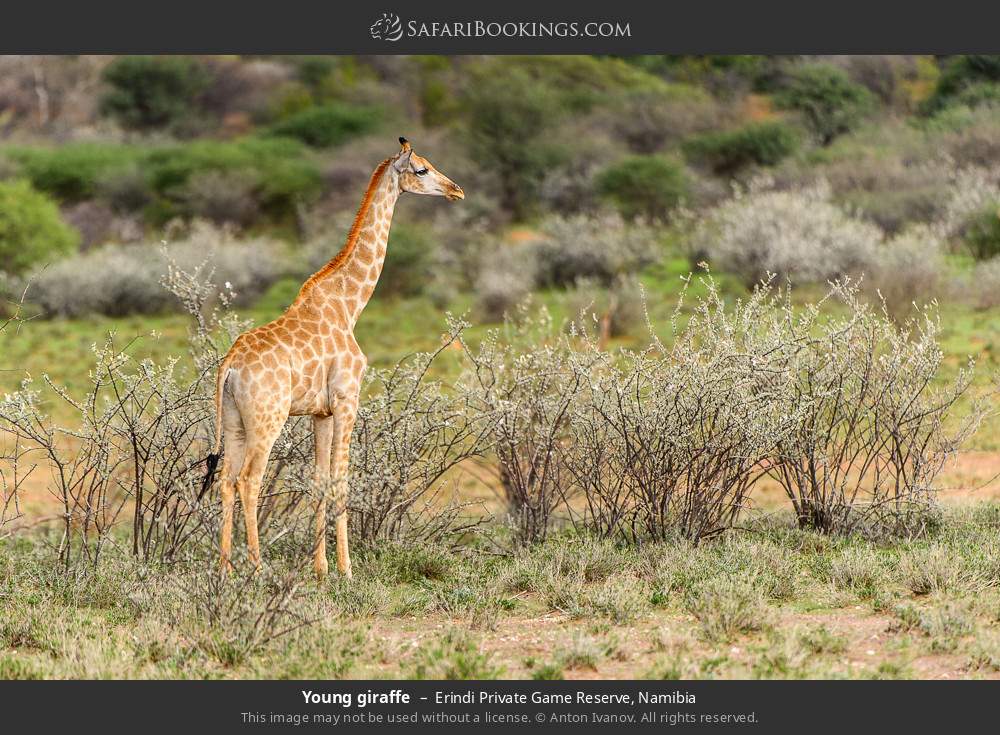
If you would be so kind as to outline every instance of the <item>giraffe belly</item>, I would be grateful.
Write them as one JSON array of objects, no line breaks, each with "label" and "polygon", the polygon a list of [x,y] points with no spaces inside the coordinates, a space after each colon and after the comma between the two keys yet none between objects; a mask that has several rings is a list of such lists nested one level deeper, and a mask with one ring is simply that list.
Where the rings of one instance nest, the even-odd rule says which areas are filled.
[{"label": "giraffe belly", "polygon": [[329,372],[324,365],[316,369],[306,364],[293,383],[292,398],[289,415],[329,415],[332,411],[329,387]]}]

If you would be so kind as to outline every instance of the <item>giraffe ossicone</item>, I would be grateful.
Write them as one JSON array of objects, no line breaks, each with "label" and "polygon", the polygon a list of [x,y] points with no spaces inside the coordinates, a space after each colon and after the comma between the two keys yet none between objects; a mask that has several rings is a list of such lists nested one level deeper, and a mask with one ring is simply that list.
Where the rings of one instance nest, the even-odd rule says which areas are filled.
[{"label": "giraffe ossicone", "polygon": [[465,198],[462,189],[416,153],[402,136],[398,153],[376,166],[343,247],[329,262],[306,281],[294,301],[280,318],[240,335],[219,365],[216,392],[216,435],[203,490],[210,488],[221,451],[222,522],[220,556],[223,569],[229,569],[234,506],[237,492],[243,506],[250,560],[259,568],[261,564],[257,522],[257,509],[261,484],[270,452],[289,415],[310,415],[314,417],[315,457],[314,484],[318,491],[315,523],[314,568],[320,581],[327,574],[326,541],[327,502],[332,490],[335,502],[338,571],[350,578],[351,568],[347,534],[347,484],[350,442],[357,411],[361,382],[367,361],[353,334],[355,324],[373,292],[383,266],[392,216],[399,195],[406,192],[445,197],[452,201]]}]

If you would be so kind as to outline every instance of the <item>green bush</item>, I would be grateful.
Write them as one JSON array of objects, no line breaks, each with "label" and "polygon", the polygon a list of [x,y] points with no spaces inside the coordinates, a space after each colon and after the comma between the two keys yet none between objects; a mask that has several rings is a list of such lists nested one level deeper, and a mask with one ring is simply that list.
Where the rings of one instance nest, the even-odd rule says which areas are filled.
[{"label": "green bush", "polygon": [[523,219],[530,214],[538,190],[550,169],[562,159],[562,151],[550,139],[549,134],[560,113],[549,86],[535,80],[523,70],[514,67],[501,74],[491,73],[491,66],[487,65],[471,82],[465,93],[464,104],[469,118],[468,127],[469,153],[474,161],[497,177],[501,205],[517,219]]},{"label": "green bush", "polygon": [[972,108],[981,107],[994,107],[1000,105],[1000,83],[990,82],[980,82],[969,85],[955,96],[955,104],[962,105]]},{"label": "green bush", "polygon": [[438,55],[416,57],[419,80],[419,102],[421,121],[425,127],[433,127],[448,123],[458,111],[458,102],[453,93],[452,85],[455,77],[449,57]]},{"label": "green bush", "polygon": [[384,265],[375,292],[383,296],[415,296],[422,292],[431,274],[430,267],[432,248],[431,240],[426,231],[419,227],[398,223],[393,226],[389,237]]},{"label": "green bush", "polygon": [[145,131],[187,123],[197,112],[197,98],[208,86],[210,79],[205,67],[196,59],[174,56],[126,56],[113,61],[103,72],[103,80],[108,86],[108,91],[100,98],[101,113],[117,120],[124,128]]},{"label": "green bush", "polygon": [[95,198],[104,199],[118,211],[145,211],[148,218],[159,224],[175,216],[190,216],[196,213],[191,207],[192,182],[204,181],[207,175],[216,180],[222,177],[238,183],[242,192],[250,194],[266,215],[281,219],[293,213],[298,203],[315,197],[322,189],[322,177],[318,167],[307,155],[308,149],[297,141],[287,138],[248,138],[229,141],[204,140],[142,149],[132,146],[108,144],[73,144],[56,148],[14,148],[5,150],[5,156],[16,163],[20,174],[29,179],[34,187],[63,201],[72,202]]},{"label": "green bush", "polygon": [[[305,157],[305,149],[298,141],[282,138],[265,139],[246,138],[234,141],[197,141],[189,144],[165,147],[150,151],[146,160],[153,189],[174,206],[184,199],[188,183],[197,175],[211,173],[242,177],[262,207],[274,216],[281,217],[293,213],[298,202],[314,197],[322,188],[322,178],[317,166]],[[169,213],[171,207],[167,207],[161,217]],[[181,208],[175,214],[186,214]]]},{"label": "green bush", "polygon": [[795,152],[800,143],[799,136],[793,128],[786,123],[771,121],[750,124],[736,130],[708,133],[688,139],[683,145],[683,151],[690,160],[707,165],[720,174],[731,174],[751,164],[771,166]]},{"label": "green bush", "polygon": [[660,156],[630,156],[605,169],[596,180],[599,192],[614,202],[624,218],[631,220],[640,217],[663,221],[667,220],[670,213],[687,194],[688,184],[683,165],[675,160]]},{"label": "green bush", "polygon": [[542,56],[518,56],[496,57],[489,61],[488,65],[492,75],[503,77],[512,75],[528,79],[547,88],[549,96],[558,107],[574,112],[585,113],[602,104],[614,104],[613,99],[620,94],[645,90],[653,92],[664,91],[670,86],[661,79],[620,58],[579,55],[546,55]]},{"label": "green bush", "polygon": [[873,106],[873,96],[865,87],[852,81],[844,70],[827,64],[809,64],[794,70],[788,83],[776,96],[776,102],[782,107],[800,112],[808,126],[824,146],[828,145],[838,136],[855,128]]},{"label": "green bush", "polygon": [[62,200],[71,202],[92,198],[97,194],[100,181],[115,171],[134,167],[142,152],[134,147],[115,144],[79,143],[52,148],[33,148],[23,147],[6,149],[5,155],[17,164],[22,175],[30,180],[35,188]]},{"label": "green bush", "polygon": [[325,105],[310,107],[294,114],[271,126],[268,131],[270,135],[292,138],[315,148],[326,148],[339,145],[354,137],[372,131],[381,120],[381,115],[375,108],[351,106],[339,103],[330,103]]},{"label": "green bush", "polygon": [[[961,96],[968,93],[969,88],[1000,83],[1000,55],[960,55],[951,59],[945,66],[939,78],[933,94],[923,104],[922,111],[928,114],[936,113],[956,102],[962,103]],[[977,95],[973,92],[973,98]]]},{"label": "green bush", "polygon": [[338,66],[338,58],[334,56],[320,55],[298,57],[294,60],[296,68],[296,75],[299,81],[312,91],[317,92],[321,91],[324,84],[336,70]]},{"label": "green bush", "polygon": [[70,252],[78,246],[79,234],[62,221],[57,207],[48,197],[32,188],[26,181],[0,182],[0,271],[19,274],[33,264],[48,258],[57,258]]},{"label": "green bush", "polygon": [[965,242],[971,254],[978,260],[987,260],[1000,255],[1000,206],[992,205],[973,217],[967,227],[965,235]]},{"label": "green bush", "polygon": [[774,73],[774,67],[781,63],[780,57],[745,55],[700,55],[694,56],[676,55],[626,56],[629,62],[651,73],[707,88],[719,97],[732,97],[751,89],[763,86]]}]

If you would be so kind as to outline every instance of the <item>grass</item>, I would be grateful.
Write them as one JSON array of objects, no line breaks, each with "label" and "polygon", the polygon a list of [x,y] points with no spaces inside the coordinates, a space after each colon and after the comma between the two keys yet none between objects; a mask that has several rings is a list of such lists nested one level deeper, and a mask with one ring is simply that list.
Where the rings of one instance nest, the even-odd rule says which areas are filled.
[{"label": "grass", "polygon": [[[948,510],[933,538],[877,545],[857,538],[831,539],[794,528],[789,517],[759,516],[748,521],[747,529],[697,546],[663,543],[636,550],[593,539],[557,535],[546,543],[505,557],[469,549],[385,547],[357,550],[353,583],[334,577],[317,587],[303,555],[276,556],[259,578],[238,572],[220,583],[208,561],[174,568],[143,567],[110,546],[96,572],[61,573],[46,536],[32,535],[0,541],[0,678],[536,678],[908,678],[1000,676],[1000,582],[989,556],[1000,526],[1000,504]],[[795,569],[796,584],[775,594],[772,576],[782,569]],[[964,581],[926,587],[922,569],[933,569],[928,578]],[[763,554],[785,559],[780,569],[758,561]],[[289,582],[298,585],[286,604],[278,604]],[[873,585],[883,605],[866,604]],[[261,626],[257,622],[268,609],[274,614]]]},{"label": "grass", "polygon": [[[75,581],[55,572],[50,541],[41,535],[0,542],[0,677],[254,678],[437,677],[449,678],[718,677],[725,678],[991,676],[1000,675],[1000,503],[947,509],[944,521],[929,540],[881,545],[800,531],[784,516],[749,519],[745,528],[696,547],[681,542],[628,549],[595,539],[562,537],[507,557],[447,549],[390,547],[360,551],[352,584],[334,577],[318,588],[307,571],[278,560],[272,576],[241,589],[222,588],[242,614],[210,618],[212,586],[194,570],[142,569],[113,550],[102,568]],[[77,393],[87,386],[90,347],[112,331],[134,358],[186,358],[188,321],[180,315],[115,319],[31,321],[4,335],[0,360],[0,393],[15,389],[27,373],[38,380],[43,373]],[[445,308],[424,297],[402,300],[374,299],[358,324],[357,335],[374,366],[388,366],[407,354],[437,347],[446,312],[472,313],[472,298],[463,294]],[[996,365],[996,315],[946,303],[941,314],[946,380],[972,355],[979,355],[978,385],[986,386]],[[688,262],[673,256],[642,273],[650,318],[665,334]],[[269,585],[279,585],[282,575],[295,577],[301,587],[274,626],[287,632],[274,638],[246,626],[269,606]],[[298,281],[280,281],[245,315],[258,325],[277,316],[298,291]],[[572,317],[567,293],[547,290],[534,297],[559,323]],[[972,443],[975,450],[997,452],[1000,417],[993,416]],[[619,344],[638,344],[645,336],[639,324]],[[458,361],[447,352],[437,368],[446,375]],[[723,277],[725,292],[734,298],[746,292]],[[478,325],[467,334],[474,343],[487,325]],[[959,476],[957,481],[972,484],[984,478]]]}]

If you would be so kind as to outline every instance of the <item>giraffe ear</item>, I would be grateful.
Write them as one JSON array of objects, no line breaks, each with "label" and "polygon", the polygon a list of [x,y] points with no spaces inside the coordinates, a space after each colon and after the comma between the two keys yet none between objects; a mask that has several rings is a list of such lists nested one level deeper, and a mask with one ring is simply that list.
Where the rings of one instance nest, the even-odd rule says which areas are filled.
[{"label": "giraffe ear", "polygon": [[397,172],[401,173],[410,167],[410,160],[412,155],[412,151],[407,143],[406,148],[402,151],[400,153],[393,162],[393,166]]}]

